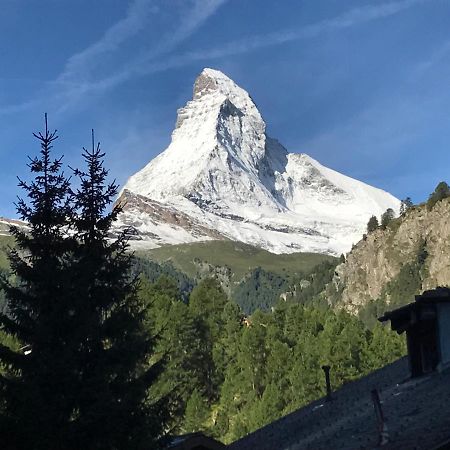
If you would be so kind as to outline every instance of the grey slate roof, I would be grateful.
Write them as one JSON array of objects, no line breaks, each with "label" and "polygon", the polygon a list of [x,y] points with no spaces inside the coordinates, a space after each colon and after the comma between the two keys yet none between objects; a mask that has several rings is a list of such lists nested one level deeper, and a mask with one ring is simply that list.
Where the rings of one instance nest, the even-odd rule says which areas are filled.
[{"label": "grey slate roof", "polygon": [[229,445],[227,448],[234,450],[254,449],[269,450],[373,449],[378,448],[378,429],[373,404],[371,398],[371,390],[375,388],[379,390],[382,407],[389,434],[389,443],[380,448],[388,450],[441,449],[450,447],[441,445],[450,439],[450,371],[434,374],[410,380],[407,358],[405,357],[359,380],[349,383],[333,393],[333,401],[327,402],[322,399],[314,402]]}]

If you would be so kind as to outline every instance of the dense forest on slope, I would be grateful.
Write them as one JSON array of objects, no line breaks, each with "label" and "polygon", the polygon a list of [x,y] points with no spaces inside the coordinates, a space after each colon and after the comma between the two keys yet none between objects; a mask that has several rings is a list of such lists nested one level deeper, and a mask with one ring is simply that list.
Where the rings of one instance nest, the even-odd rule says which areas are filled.
[{"label": "dense forest on slope", "polygon": [[257,309],[268,310],[276,304],[281,296],[286,299],[294,299],[303,303],[318,298],[325,288],[326,283],[330,281],[334,268],[338,262],[337,258],[326,255],[309,253],[275,254],[243,243],[227,241],[208,241],[208,242],[167,246],[135,253],[141,261],[156,269],[155,262],[163,267],[166,274],[170,275],[168,268],[172,268],[179,272],[187,274],[190,279],[198,281],[210,277],[217,278],[225,292],[239,305],[245,314],[251,314]]},{"label": "dense forest on slope", "polygon": [[9,264],[7,256],[8,249],[14,244],[14,239],[10,236],[8,236],[0,235],[0,269],[7,269],[9,266]]},{"label": "dense forest on slope", "polygon": [[[184,273],[174,268],[172,264],[168,263],[163,263],[159,264],[151,260],[143,258],[135,257],[133,264],[133,275],[137,275],[142,274],[149,282],[154,282],[163,275],[167,275],[176,283],[178,292],[181,292],[182,298],[186,301],[194,285],[194,281]],[[14,247],[14,239],[10,236],[6,236],[0,235],[0,276],[8,276],[9,270],[9,264],[7,256],[10,249]],[[0,312],[5,308],[5,300],[3,291],[0,288]]]},{"label": "dense forest on slope", "polygon": [[174,281],[162,276],[156,283],[142,282],[141,296],[149,306],[149,320],[153,329],[161,335],[157,353],[166,357],[167,366],[154,395],[172,393],[173,433],[184,433],[201,430],[226,442],[232,441],[308,403],[324,394],[324,378],[321,365],[328,364],[332,367],[331,377],[334,388],[368,373],[402,356],[405,351],[404,339],[378,323],[369,331],[359,319],[344,312],[338,312],[311,304],[307,306],[294,301],[281,301],[269,312],[256,311],[246,318],[237,304],[228,298],[216,279],[203,279],[191,292],[188,304],[184,303]]},{"label": "dense forest on slope", "polygon": [[288,272],[281,275],[272,272],[266,271],[259,267],[249,272],[231,293],[231,298],[240,306],[244,313],[250,314],[258,309],[266,311],[272,308],[281,299],[285,301],[292,301],[306,305],[312,302],[325,306],[329,306],[327,300],[324,294],[324,290],[328,284],[332,279],[337,262],[336,260],[325,260],[313,268],[310,272],[304,273],[298,272],[294,274]]}]

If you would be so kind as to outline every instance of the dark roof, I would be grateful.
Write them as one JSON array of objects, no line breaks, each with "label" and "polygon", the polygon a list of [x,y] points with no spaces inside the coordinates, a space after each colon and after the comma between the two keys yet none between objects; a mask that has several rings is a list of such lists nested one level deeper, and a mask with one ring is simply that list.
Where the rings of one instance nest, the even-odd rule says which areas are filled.
[{"label": "dark roof", "polygon": [[371,390],[375,388],[379,390],[382,407],[390,438],[389,442],[381,448],[390,450],[437,449],[450,438],[450,372],[445,372],[408,380],[409,372],[407,358],[405,357],[359,380],[347,384],[333,393],[333,401],[327,402],[323,399],[316,401],[253,433],[231,444],[228,448],[235,450],[253,449],[268,450],[374,449],[378,446],[378,431],[375,413],[371,397]]},{"label": "dark roof", "polygon": [[196,449],[215,450],[224,449],[225,445],[218,441],[212,438],[207,436],[200,432],[197,432],[184,435],[173,437],[170,442],[167,448],[171,450],[198,450]]}]

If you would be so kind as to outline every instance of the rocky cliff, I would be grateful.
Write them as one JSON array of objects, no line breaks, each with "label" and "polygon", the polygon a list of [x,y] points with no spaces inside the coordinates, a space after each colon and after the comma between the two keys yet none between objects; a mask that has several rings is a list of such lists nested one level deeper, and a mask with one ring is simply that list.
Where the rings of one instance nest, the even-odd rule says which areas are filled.
[{"label": "rocky cliff", "polygon": [[330,303],[355,313],[372,300],[381,299],[389,305],[395,296],[400,297],[396,302],[405,303],[412,301],[411,297],[402,299],[402,293],[409,295],[414,291],[418,292],[438,286],[446,286],[450,284],[450,198],[438,202],[430,211],[425,204],[410,208],[405,214],[394,220],[384,229],[379,228],[365,236],[345,257],[345,261],[337,266],[333,280],[328,286],[326,294]]}]

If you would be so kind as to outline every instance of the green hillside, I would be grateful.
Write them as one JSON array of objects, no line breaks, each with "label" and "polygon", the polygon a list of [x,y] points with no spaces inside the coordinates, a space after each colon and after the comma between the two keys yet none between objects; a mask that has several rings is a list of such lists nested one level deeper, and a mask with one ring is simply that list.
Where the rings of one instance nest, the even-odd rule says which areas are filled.
[{"label": "green hillside", "polygon": [[320,254],[310,253],[276,254],[243,243],[228,241],[208,241],[208,242],[185,244],[170,246],[165,246],[155,249],[136,252],[137,256],[143,257],[160,263],[169,262],[175,267],[194,278],[206,270],[205,263],[215,267],[225,267],[231,270],[231,279],[235,282],[241,280],[250,270],[260,267],[266,271],[275,273],[280,275],[306,273],[310,272],[317,265],[325,261],[337,261],[334,257]]},{"label": "green hillside", "polygon": [[[208,242],[167,246],[154,249],[136,252],[137,257],[160,263],[169,263],[189,276],[195,278],[203,271],[205,263],[215,267],[226,267],[230,269],[233,281],[238,281],[251,270],[260,267],[264,270],[281,275],[290,274],[308,273],[316,266],[324,261],[335,262],[336,258],[326,255],[310,253],[276,254],[243,243],[228,241],[210,241]],[[11,236],[0,236],[0,268],[8,268],[7,249],[15,242]]]},{"label": "green hillside", "polygon": [[9,247],[13,245],[14,241],[13,237],[0,235],[0,270],[2,269],[6,270],[9,266],[7,255]]}]

